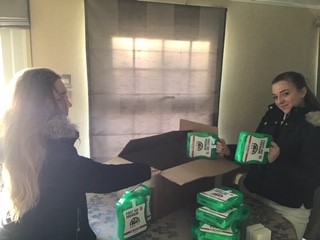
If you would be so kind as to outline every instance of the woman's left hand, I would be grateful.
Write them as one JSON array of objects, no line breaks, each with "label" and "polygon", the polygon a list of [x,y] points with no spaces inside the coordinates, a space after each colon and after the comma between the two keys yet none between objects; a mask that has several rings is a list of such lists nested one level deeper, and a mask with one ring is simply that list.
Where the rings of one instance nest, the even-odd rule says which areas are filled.
[{"label": "woman's left hand", "polygon": [[280,153],[280,149],[278,145],[274,142],[271,142],[271,146],[269,150],[268,157],[268,162],[271,163],[273,162],[279,157]]}]

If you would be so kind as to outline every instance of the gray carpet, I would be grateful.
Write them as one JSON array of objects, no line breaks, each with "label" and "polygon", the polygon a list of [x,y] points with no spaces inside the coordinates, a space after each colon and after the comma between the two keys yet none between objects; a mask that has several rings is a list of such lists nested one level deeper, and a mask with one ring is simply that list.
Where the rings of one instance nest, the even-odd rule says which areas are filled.
[{"label": "gray carpet", "polygon": [[[192,240],[191,226],[195,218],[195,207],[191,207],[189,208],[184,208],[156,221],[151,221],[146,231],[133,238],[133,239],[138,240]],[[119,198],[116,193],[110,193],[108,194],[87,194],[87,198],[89,222],[93,230],[96,234],[98,240],[118,240],[117,231],[117,218],[115,205]],[[267,207],[260,202],[254,199],[246,198],[245,202],[250,207],[251,215],[247,221],[240,226],[241,239],[245,239],[246,226],[260,223],[272,230],[272,240],[296,240],[295,232],[292,226],[292,224],[271,209]]]},{"label": "gray carpet", "polygon": [[[115,205],[118,200],[117,193],[111,193],[109,194],[87,194],[88,212],[89,222],[93,230],[96,234],[98,240],[118,240],[117,233],[117,219]],[[182,209],[156,221],[151,221],[146,231],[133,238],[139,240],[163,240],[167,239],[174,240],[191,240],[191,225],[194,218],[194,210],[190,209]]]}]

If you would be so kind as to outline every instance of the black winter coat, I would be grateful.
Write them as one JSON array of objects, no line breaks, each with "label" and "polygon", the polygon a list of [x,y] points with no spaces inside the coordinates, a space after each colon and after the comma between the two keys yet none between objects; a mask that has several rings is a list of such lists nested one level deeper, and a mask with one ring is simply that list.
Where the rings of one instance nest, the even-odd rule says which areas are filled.
[{"label": "black winter coat", "polygon": [[287,118],[283,120],[284,114],[275,104],[272,104],[261,121],[256,132],[265,133],[272,135],[274,140],[280,148],[280,156],[273,163],[265,165],[251,165],[245,179],[244,184],[248,190],[287,207],[298,208],[303,204],[307,208],[311,208],[312,204],[314,191],[320,184],[320,112],[312,112],[305,108],[293,108]]},{"label": "black winter coat", "polygon": [[119,165],[109,165],[98,163],[91,159],[79,156],[73,145],[78,133],[72,124],[62,119],[55,119],[50,122],[46,136],[46,157],[39,177],[40,189],[40,196],[39,203],[22,217],[21,221],[14,224],[12,223],[6,224],[0,233],[0,239],[21,240],[93,240],[97,238],[89,226],[86,199],[85,193],[107,193],[122,189],[139,183],[148,180],[151,176],[150,166],[138,163]]}]

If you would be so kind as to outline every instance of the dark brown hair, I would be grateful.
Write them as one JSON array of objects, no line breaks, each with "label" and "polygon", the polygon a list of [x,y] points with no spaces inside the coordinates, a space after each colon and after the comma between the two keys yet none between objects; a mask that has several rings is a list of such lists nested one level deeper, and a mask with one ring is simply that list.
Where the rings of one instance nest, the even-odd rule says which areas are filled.
[{"label": "dark brown hair", "polygon": [[272,84],[274,84],[280,81],[285,80],[290,82],[299,90],[300,90],[304,87],[306,88],[307,92],[305,98],[305,105],[306,107],[311,109],[312,110],[320,110],[320,103],[314,94],[309,88],[307,85],[305,77],[300,73],[292,71],[288,71],[280,74],[273,79]]}]

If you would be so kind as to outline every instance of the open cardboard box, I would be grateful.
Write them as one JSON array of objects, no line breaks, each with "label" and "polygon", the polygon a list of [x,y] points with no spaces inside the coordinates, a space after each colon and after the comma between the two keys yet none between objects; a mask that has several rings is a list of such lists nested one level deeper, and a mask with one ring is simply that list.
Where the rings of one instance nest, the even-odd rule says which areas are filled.
[{"label": "open cardboard box", "polygon": [[[173,167],[162,169],[161,174],[154,177],[146,183],[153,188],[152,205],[152,219],[158,219],[188,205],[196,202],[196,193],[203,191],[207,191],[215,186],[215,177],[216,177],[235,169],[239,167],[236,163],[222,158],[212,160],[200,159],[191,161],[186,159],[185,162]],[[182,119],[181,118],[180,123],[179,131],[183,131],[190,130],[200,132],[210,132],[218,134],[218,129],[215,127]],[[121,164],[128,163],[129,161],[121,157],[117,157],[108,161],[107,164]],[[153,165],[147,162],[146,163],[152,166]],[[119,195],[123,194],[122,190]]]}]

